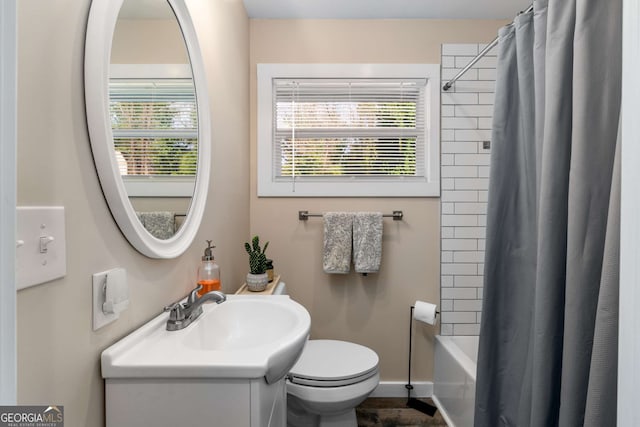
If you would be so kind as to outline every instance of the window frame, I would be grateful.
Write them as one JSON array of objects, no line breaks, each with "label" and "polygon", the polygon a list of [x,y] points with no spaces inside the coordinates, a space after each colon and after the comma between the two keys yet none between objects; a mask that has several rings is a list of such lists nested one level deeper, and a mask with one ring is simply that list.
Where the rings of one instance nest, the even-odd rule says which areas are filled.
[{"label": "window frame", "polygon": [[[440,143],[439,139],[440,117],[440,68],[438,64],[271,64],[262,63],[257,65],[257,181],[258,197],[440,197]],[[425,177],[334,177],[306,179],[276,180],[273,168],[274,143],[273,138],[274,115],[273,108],[274,90],[273,79],[296,79],[308,79],[316,78],[409,79],[426,79],[424,102],[425,117],[424,154]]]},{"label": "window frame", "polygon": [[[193,197],[196,177],[166,176],[132,176],[122,175],[122,179],[129,197],[151,197],[156,198]],[[192,71],[190,64],[110,64],[109,78],[120,79],[193,79]]]}]

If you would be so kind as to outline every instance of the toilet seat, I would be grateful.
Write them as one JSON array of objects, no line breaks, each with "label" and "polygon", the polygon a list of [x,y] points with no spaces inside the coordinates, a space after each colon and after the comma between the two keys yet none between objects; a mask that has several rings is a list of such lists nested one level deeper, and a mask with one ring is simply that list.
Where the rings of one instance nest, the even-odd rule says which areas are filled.
[{"label": "toilet seat", "polygon": [[288,378],[291,383],[311,387],[338,387],[352,385],[365,381],[378,373],[378,365],[379,359],[376,353],[369,348],[353,343],[334,340],[311,340],[307,342],[300,358],[291,370]]}]

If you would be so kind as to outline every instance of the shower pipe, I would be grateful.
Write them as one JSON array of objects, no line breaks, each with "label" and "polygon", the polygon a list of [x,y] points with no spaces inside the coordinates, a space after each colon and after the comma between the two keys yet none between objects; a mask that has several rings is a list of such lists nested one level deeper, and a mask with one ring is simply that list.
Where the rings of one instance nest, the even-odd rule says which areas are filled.
[{"label": "shower pipe", "polygon": [[[483,57],[494,47],[498,44],[499,37],[497,37],[491,42],[475,57],[457,74],[453,78],[443,85],[442,89],[447,92],[457,80],[463,75],[471,68]],[[533,11],[533,3],[525,10],[520,12],[518,15],[526,13]]]}]

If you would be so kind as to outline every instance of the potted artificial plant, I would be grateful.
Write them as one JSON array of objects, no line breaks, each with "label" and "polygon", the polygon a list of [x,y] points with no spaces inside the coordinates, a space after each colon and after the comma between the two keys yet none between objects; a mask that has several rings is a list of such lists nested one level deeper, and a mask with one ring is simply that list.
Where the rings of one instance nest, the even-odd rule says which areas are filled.
[{"label": "potted artificial plant", "polygon": [[270,242],[266,242],[263,248],[260,248],[259,236],[254,236],[250,245],[249,243],[245,243],[245,248],[249,256],[249,261],[250,271],[247,275],[246,281],[247,287],[250,291],[263,291],[266,287],[268,283],[268,276],[266,272],[267,264],[267,259],[265,253]]}]

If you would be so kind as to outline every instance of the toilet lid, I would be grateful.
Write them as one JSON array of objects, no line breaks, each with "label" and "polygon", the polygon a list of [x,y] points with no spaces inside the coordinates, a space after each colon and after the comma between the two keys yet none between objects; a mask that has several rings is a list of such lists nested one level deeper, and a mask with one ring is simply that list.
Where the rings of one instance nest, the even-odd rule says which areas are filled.
[{"label": "toilet lid", "polygon": [[362,381],[377,373],[379,358],[374,351],[364,346],[348,342],[333,340],[309,340],[306,344],[301,356],[290,372],[289,379],[295,383],[307,385],[329,387],[347,385]]}]

